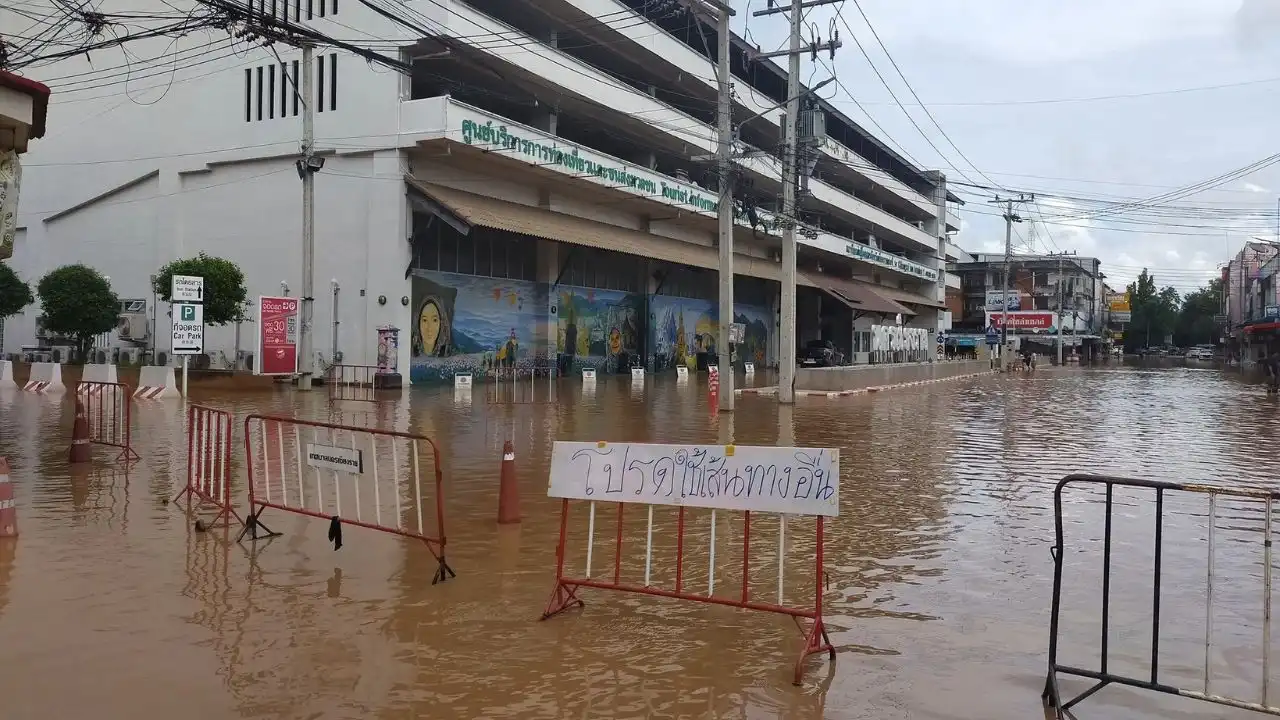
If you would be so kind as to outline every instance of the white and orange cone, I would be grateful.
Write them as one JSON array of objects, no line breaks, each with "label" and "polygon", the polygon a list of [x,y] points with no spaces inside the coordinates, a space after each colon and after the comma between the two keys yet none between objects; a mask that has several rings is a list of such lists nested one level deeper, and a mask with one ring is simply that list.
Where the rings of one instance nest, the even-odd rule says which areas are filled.
[{"label": "white and orange cone", "polygon": [[18,536],[16,505],[13,487],[10,477],[10,469],[6,458],[0,455],[0,538],[14,537]]},{"label": "white and orange cone", "polygon": [[76,412],[74,424],[72,441],[69,453],[69,463],[76,464],[92,462],[92,454],[88,424],[84,406],[81,400],[77,396],[76,403]]},{"label": "white and orange cone", "polygon": [[519,492],[516,475],[514,446],[509,440],[504,442],[502,464],[501,462],[498,514],[497,520],[499,524],[506,524],[519,523],[521,519]]}]

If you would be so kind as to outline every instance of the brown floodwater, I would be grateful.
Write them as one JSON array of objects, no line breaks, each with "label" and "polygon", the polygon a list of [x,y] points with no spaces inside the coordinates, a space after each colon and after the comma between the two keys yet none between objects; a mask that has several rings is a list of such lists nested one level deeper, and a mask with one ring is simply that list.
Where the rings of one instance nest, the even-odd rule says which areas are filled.
[{"label": "brown floodwater", "polygon": [[[20,538],[0,541],[0,716],[7,720],[62,718],[348,719],[363,718],[957,718],[991,720],[1040,717],[1048,634],[1054,482],[1073,471],[1266,486],[1276,479],[1280,402],[1237,377],[1213,370],[1122,367],[967,380],[838,399],[804,398],[792,409],[760,396],[740,396],[733,416],[711,414],[703,386],[653,376],[639,390],[627,379],[603,378],[593,394],[574,381],[512,398],[477,385],[469,403],[456,402],[451,389],[414,390],[392,402],[328,404],[325,392],[195,395],[201,404],[248,412],[291,413],[426,434],[441,446],[445,477],[449,560],[458,577],[432,586],[433,562],[422,543],[350,526],[334,552],[323,520],[275,514],[276,540],[243,545],[221,530],[199,534],[171,499],[185,482],[186,442],[179,403],[139,403],[134,441],[141,458],[126,473],[99,449],[93,469],[72,474],[65,463],[72,404],[10,391],[0,393],[0,454],[9,457],[19,505]],[[838,659],[811,658],[802,687],[790,683],[799,634],[784,616],[584,588],[585,609],[538,621],[553,588],[560,504],[545,497],[550,446],[554,439],[798,445],[841,448],[841,515],[827,525],[826,617]],[[1260,693],[1262,629],[1260,513],[1225,502],[1219,507],[1213,665],[1214,690],[1255,701]],[[1193,500],[1171,498],[1166,505],[1161,652],[1162,679],[1198,687],[1204,658],[1205,513]],[[1149,494],[1117,493],[1111,648],[1112,669],[1149,673],[1152,506]],[[1068,506],[1069,539],[1062,661],[1078,665],[1097,663],[1100,505],[1090,492],[1077,492]],[[1235,718],[1246,713],[1134,690],[1108,689],[1077,706],[1081,718]],[[525,521],[501,528],[495,522],[502,441],[514,439]],[[243,510],[243,448],[236,433],[236,501]],[[740,581],[729,556],[717,592],[734,593]],[[814,577],[799,570],[787,577],[796,602]],[[600,543],[596,563],[612,568],[611,542]],[[773,580],[768,567],[752,582],[766,594]],[[766,551],[776,525],[759,530]],[[796,545],[813,542],[798,525]]]}]

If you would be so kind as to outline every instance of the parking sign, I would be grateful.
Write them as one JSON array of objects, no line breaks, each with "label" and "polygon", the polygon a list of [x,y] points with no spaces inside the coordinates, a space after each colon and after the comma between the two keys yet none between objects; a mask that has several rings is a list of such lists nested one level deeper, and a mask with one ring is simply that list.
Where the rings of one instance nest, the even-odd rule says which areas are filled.
[{"label": "parking sign", "polygon": [[203,310],[202,305],[189,303],[175,303],[171,306],[173,311],[172,326],[172,351],[174,355],[194,355],[203,353]]}]

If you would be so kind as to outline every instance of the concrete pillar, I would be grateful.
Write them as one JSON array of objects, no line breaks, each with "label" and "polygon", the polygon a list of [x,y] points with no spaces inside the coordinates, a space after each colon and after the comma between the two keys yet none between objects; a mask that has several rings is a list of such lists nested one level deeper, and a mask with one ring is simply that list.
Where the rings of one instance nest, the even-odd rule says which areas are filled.
[{"label": "concrete pillar", "polygon": [[550,361],[555,364],[557,354],[556,341],[558,330],[558,296],[553,287],[559,273],[561,257],[559,244],[551,240],[538,239],[536,249],[536,280],[541,292],[546,293],[546,313],[547,323],[539,324],[535,336],[535,351],[544,350]]},{"label": "concrete pillar", "polygon": [[[934,216],[925,222],[925,229],[937,239],[936,254],[932,261],[924,263],[937,269],[937,278],[934,291],[934,298],[937,302],[946,303],[946,286],[945,282],[947,233],[946,228],[946,201],[947,191],[945,175],[938,171],[933,171],[929,174],[935,185],[932,196],[935,207]],[[935,333],[940,333],[943,328],[943,310],[936,311],[937,319],[933,326]],[[931,359],[936,359],[936,343],[930,343],[928,352]]]},{"label": "concrete pillar", "polygon": [[[412,247],[408,240],[411,233],[411,211],[402,185],[389,180],[402,178],[406,160],[402,150],[377,151],[372,158],[372,176],[377,181],[366,183],[368,274],[365,279],[365,297],[359,298],[361,288],[342,286],[340,293],[340,344],[348,364],[375,364],[377,355],[376,328],[383,325],[399,327],[398,369],[405,382],[409,383],[413,313],[411,304],[402,304],[402,297],[412,297],[411,279],[404,277],[403,269],[412,261]],[[317,325],[317,348],[328,347],[326,328]],[[317,277],[317,288],[328,294],[328,277]],[[389,299],[385,306],[378,305],[376,298],[383,293]],[[318,300],[317,307],[324,306],[326,302]]]}]

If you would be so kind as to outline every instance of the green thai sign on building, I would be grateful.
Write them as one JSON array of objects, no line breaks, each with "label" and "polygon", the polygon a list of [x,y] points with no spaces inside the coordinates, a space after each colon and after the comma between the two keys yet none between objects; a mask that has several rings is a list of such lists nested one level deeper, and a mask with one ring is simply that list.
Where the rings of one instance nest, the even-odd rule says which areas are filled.
[{"label": "green thai sign on building", "polygon": [[[669,177],[640,166],[557,139],[533,128],[514,123],[472,107],[451,101],[448,106],[449,122],[464,144],[518,159],[531,165],[545,167],[613,189],[709,216],[717,215],[718,194],[689,182]],[[807,226],[796,235],[799,243],[849,257],[927,281],[937,281],[937,271],[919,263]],[[774,213],[760,210],[756,213],[758,223],[754,226],[742,212],[735,212],[737,224],[777,236],[782,235],[781,224]]]}]

